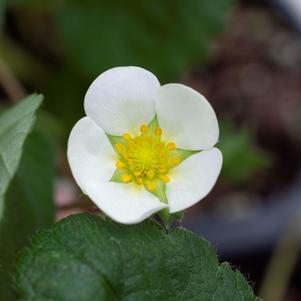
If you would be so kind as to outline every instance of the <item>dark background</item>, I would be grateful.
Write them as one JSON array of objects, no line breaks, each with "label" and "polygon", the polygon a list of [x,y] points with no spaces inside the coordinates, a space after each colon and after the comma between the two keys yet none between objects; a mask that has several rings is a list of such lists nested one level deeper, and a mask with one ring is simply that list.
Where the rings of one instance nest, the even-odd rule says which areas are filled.
[{"label": "dark background", "polygon": [[[220,123],[221,135],[218,146],[224,153],[224,163],[222,173],[217,185],[207,198],[186,212],[183,224],[206,238],[213,244],[222,260],[226,260],[238,267],[254,285],[255,291],[268,301],[287,300],[301,300],[301,291],[300,287],[301,269],[298,257],[300,248],[299,238],[301,203],[301,174],[300,169],[301,133],[301,3],[298,8],[290,5],[299,1],[204,0],[182,1],[110,1],[12,0],[7,2],[0,42],[0,110],[30,93],[37,91],[45,94],[45,102],[38,126],[47,135],[56,151],[57,174],[55,188],[55,201],[57,205],[57,219],[81,210],[94,210],[93,204],[81,196],[71,176],[65,155],[67,137],[73,124],[83,115],[83,97],[91,81],[99,74],[109,68],[121,65],[137,65],[150,70],[157,75],[162,83],[181,82],[190,86],[204,94],[217,112]],[[276,291],[283,286],[283,292]],[[276,293],[271,295],[267,291]]]}]

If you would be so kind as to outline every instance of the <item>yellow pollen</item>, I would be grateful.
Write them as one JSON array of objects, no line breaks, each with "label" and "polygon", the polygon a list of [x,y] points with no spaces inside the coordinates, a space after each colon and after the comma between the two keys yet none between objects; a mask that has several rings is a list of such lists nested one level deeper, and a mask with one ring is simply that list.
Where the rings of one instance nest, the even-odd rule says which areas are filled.
[{"label": "yellow pollen", "polygon": [[156,181],[161,181],[167,184],[170,180],[168,174],[169,170],[176,166],[181,162],[180,158],[176,156],[170,151],[176,149],[175,143],[171,142],[167,143],[161,140],[163,131],[159,126],[151,130],[147,125],[142,124],[140,128],[141,135],[133,136],[126,132],[122,135],[123,141],[114,145],[114,147],[119,157],[115,164],[117,169],[121,169],[124,173],[120,179],[124,183],[134,182],[139,185],[143,184],[148,191],[156,191]]},{"label": "yellow pollen", "polygon": [[123,183],[127,183],[131,181],[131,176],[127,174],[126,174],[122,176],[122,179]]},{"label": "yellow pollen", "polygon": [[153,170],[149,170],[147,173],[147,177],[150,179],[154,179],[153,178],[155,174]]},{"label": "yellow pollen", "polygon": [[180,162],[180,158],[178,157],[175,157],[171,158],[171,161],[172,165],[178,165]]},{"label": "yellow pollen", "polygon": [[161,136],[162,134],[162,129],[160,127],[156,127],[154,132],[156,136]]},{"label": "yellow pollen", "polygon": [[124,151],[124,147],[121,143],[117,143],[116,145],[115,143],[115,148],[116,152],[120,154]]},{"label": "yellow pollen", "polygon": [[167,149],[170,151],[175,149],[176,147],[175,143],[168,143],[167,145]]},{"label": "yellow pollen", "polygon": [[151,182],[147,182],[146,186],[148,190],[152,192],[153,191],[157,188],[156,187],[155,183]]},{"label": "yellow pollen", "polygon": [[160,157],[163,158],[167,155],[163,152],[160,152]]},{"label": "yellow pollen", "polygon": [[141,176],[142,172],[140,171],[136,171],[135,170],[134,175],[137,177]]},{"label": "yellow pollen", "polygon": [[144,124],[142,126],[141,124],[140,130],[142,134],[146,134],[148,130],[148,126]]},{"label": "yellow pollen", "polygon": [[116,164],[115,164],[117,169],[122,169],[126,166],[124,162],[120,160],[117,160]]},{"label": "yellow pollen", "polygon": [[171,179],[167,176],[165,175],[160,175],[159,177],[164,183],[168,183],[170,180]]},{"label": "yellow pollen", "polygon": [[124,140],[129,141],[131,140],[131,138],[130,134],[126,133],[125,132],[122,136]]},{"label": "yellow pollen", "polygon": [[143,183],[143,182],[142,178],[137,177],[136,179],[136,183],[140,185]]}]

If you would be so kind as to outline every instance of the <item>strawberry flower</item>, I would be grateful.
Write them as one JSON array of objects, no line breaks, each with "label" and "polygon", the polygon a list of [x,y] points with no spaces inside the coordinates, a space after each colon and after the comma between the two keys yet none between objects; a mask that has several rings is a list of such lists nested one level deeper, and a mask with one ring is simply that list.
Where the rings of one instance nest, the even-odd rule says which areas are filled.
[{"label": "strawberry flower", "polygon": [[150,71],[137,67],[117,67],[104,72],[91,84],[85,96],[84,105],[86,115],[75,124],[69,138],[67,155],[74,178],[80,187],[103,212],[117,222],[128,224],[136,223],[165,208],[172,214],[192,206],[206,196],[214,185],[222,167],[222,153],[214,146],[218,140],[219,132],[217,119],[214,111],[204,96],[190,88],[181,84],[168,84],[161,86],[158,80]]}]

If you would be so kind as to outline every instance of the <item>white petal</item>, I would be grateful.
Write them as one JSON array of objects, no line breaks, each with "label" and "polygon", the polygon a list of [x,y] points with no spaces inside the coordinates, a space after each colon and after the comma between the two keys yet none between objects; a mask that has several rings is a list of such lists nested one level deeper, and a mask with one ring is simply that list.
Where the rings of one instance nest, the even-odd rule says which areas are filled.
[{"label": "white petal", "polygon": [[146,124],[150,122],[155,115],[155,100],[160,84],[157,78],[150,72],[144,69],[137,67],[116,67],[105,72],[96,78],[87,91],[84,104],[86,114],[105,130],[105,132],[112,135],[121,135],[125,132],[130,132],[137,131],[141,124]]},{"label": "white petal", "polygon": [[147,218],[154,213],[162,209],[167,207],[167,205],[162,203],[154,196],[143,188],[131,183],[127,184],[123,184],[111,182],[107,182],[105,183],[91,183],[86,186],[88,195],[92,200],[103,212],[114,220],[121,223],[128,224],[132,224],[137,223]]},{"label": "white petal", "polygon": [[98,126],[88,117],[84,117],[76,123],[71,132],[68,142],[67,156],[71,169],[73,175],[76,181],[84,193],[86,193],[85,185],[89,182],[98,182],[109,181],[113,174],[115,169],[116,155],[107,137],[102,129]]},{"label": "white petal", "polygon": [[214,110],[204,96],[189,87],[179,84],[168,84],[163,86],[159,89],[159,93],[156,105],[156,110],[160,127],[163,129],[163,135],[166,140],[173,140],[179,148],[194,150],[202,150],[212,148],[217,142],[219,134],[219,129],[217,119]]},{"label": "white petal", "polygon": [[190,157],[181,163],[177,168],[173,169],[173,173],[170,176],[171,181],[166,186],[166,190],[169,206],[169,211],[172,213],[185,209],[195,204],[207,195],[213,187],[221,170],[222,162],[222,153],[216,148],[200,152]]}]

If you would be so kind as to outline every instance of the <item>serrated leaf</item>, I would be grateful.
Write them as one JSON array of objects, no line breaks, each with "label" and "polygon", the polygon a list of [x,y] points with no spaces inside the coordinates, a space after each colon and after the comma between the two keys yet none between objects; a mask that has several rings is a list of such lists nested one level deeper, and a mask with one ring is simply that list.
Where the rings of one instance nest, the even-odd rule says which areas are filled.
[{"label": "serrated leaf", "polygon": [[13,269],[15,258],[19,249],[28,243],[29,237],[39,228],[50,225],[53,220],[54,210],[52,202],[52,179],[53,175],[52,154],[47,142],[38,132],[31,132],[36,118],[36,112],[42,101],[42,95],[32,95],[11,109],[3,113],[0,117],[0,300],[10,301],[14,299],[11,274]]},{"label": "serrated leaf", "polygon": [[240,273],[231,269],[228,264],[219,265],[215,252],[208,242],[182,228],[177,228],[168,234],[156,223],[149,220],[137,225],[123,225],[88,214],[73,215],[63,220],[48,230],[43,231],[35,236],[30,247],[24,250],[18,262],[16,278],[16,285],[21,301],[54,300],[67,301],[107,300],[138,301],[142,300],[193,301],[231,301],[236,300],[245,301],[258,300],[253,294],[252,289]]}]

